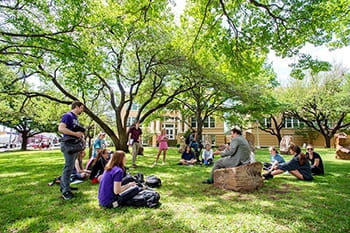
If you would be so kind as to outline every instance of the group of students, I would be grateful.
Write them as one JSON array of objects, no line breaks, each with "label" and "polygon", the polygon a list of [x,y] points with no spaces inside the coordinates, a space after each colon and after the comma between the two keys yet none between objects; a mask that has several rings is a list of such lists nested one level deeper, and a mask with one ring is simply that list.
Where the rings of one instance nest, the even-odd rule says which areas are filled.
[{"label": "group of students", "polygon": [[281,174],[287,172],[293,175],[301,180],[312,180],[315,175],[324,175],[324,168],[322,159],[320,155],[316,152],[314,152],[314,147],[311,145],[307,145],[306,150],[308,151],[305,153],[301,152],[300,146],[294,145],[290,145],[289,150],[290,154],[294,156],[289,162],[285,162],[284,158],[280,155],[275,147],[270,147],[269,150],[271,159],[271,163],[264,163],[264,170],[268,170],[263,175],[264,179],[268,179],[272,178],[276,175]]},{"label": "group of students", "polygon": [[[95,142],[94,147],[94,153],[90,162],[92,169],[83,169],[82,160],[85,156],[85,152],[70,152],[68,143],[63,140],[61,144],[61,151],[64,153],[65,163],[60,181],[60,190],[63,195],[63,199],[68,200],[73,198],[72,190],[74,190],[70,185],[70,177],[72,173],[79,179],[85,179],[89,176],[93,183],[99,183],[98,199],[101,206],[108,207],[114,207],[127,204],[126,199],[123,199],[121,193],[135,186],[135,182],[122,183],[125,173],[126,156],[123,151],[117,151],[112,154],[106,149],[102,148],[101,144],[105,134],[101,133]],[[271,158],[271,163],[263,175],[264,179],[269,179],[276,175],[283,173],[287,171],[291,174],[302,180],[312,180],[314,175],[323,174],[324,172],[322,160],[319,154],[313,151],[313,147],[308,145],[306,154],[302,153],[300,148],[296,145],[292,145],[289,150],[290,154],[295,156],[286,163],[275,148],[270,148]],[[237,129],[231,129],[231,135],[232,139],[228,148],[212,152],[210,145],[206,145],[202,155],[202,162],[207,165],[212,163],[215,155],[221,155],[222,158],[218,159],[213,166],[210,178],[202,183],[213,184],[213,174],[216,169],[240,166],[251,162],[249,144],[242,136],[242,132]],[[78,101],[72,102],[72,110],[63,116],[59,125],[59,131],[62,132],[64,137],[82,138],[84,134],[79,124],[77,117],[84,111],[84,105]],[[128,145],[132,145],[132,166],[137,167],[136,162],[136,158],[142,132],[139,126],[139,121],[134,126],[129,129],[128,136]],[[192,132],[192,139],[182,154],[181,163],[186,165],[196,163],[198,156],[198,144],[195,139],[195,132]],[[165,163],[166,153],[168,146],[168,138],[164,129],[158,137],[159,149],[155,163],[156,165],[161,153],[163,151],[163,163]],[[194,148],[194,153],[190,149]],[[309,160],[312,164],[310,167]]]}]

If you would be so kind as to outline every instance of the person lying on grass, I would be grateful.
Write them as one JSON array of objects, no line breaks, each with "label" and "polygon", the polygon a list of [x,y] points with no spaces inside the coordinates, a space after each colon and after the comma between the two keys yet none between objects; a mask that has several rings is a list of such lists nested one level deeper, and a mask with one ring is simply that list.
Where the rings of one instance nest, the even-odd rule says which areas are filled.
[{"label": "person lying on grass", "polygon": [[263,176],[266,180],[272,178],[276,175],[283,173],[287,171],[296,177],[301,180],[305,180],[309,181],[313,179],[311,171],[311,167],[309,163],[305,154],[301,152],[301,150],[299,146],[295,145],[291,145],[289,148],[290,154],[294,155],[294,157],[289,161],[285,163],[278,164],[274,169],[273,171],[269,172],[263,174]]}]

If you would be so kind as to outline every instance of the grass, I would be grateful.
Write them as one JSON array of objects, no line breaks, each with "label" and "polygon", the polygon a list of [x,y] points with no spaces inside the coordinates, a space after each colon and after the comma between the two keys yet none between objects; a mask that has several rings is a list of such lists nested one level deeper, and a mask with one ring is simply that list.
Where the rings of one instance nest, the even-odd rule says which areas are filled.
[{"label": "grass", "polygon": [[[350,198],[349,179],[350,161],[336,160],[334,149],[317,149],[324,161],[326,175],[316,177],[314,181],[308,182],[296,180],[292,175],[283,174],[265,182],[264,187],[253,193],[246,194],[216,189],[209,185],[201,184],[201,181],[208,178],[211,168],[197,166],[189,167],[175,165],[180,157],[175,148],[168,151],[167,165],[152,167],[157,149],[153,148],[145,148],[145,156],[139,156],[137,161],[140,167],[136,169],[129,168],[132,175],[139,171],[146,175],[156,175],[161,178],[163,186],[157,189],[161,196],[161,206],[156,209],[126,207],[114,209],[105,209],[98,206],[97,195],[98,185],[87,182],[75,185],[80,188],[74,199],[67,201],[60,199],[59,186],[48,187],[47,182],[60,175],[63,164],[63,156],[58,150],[46,151],[21,151],[0,153],[0,191],[0,232],[350,232]],[[269,156],[266,148],[257,151],[257,161],[269,161]],[[128,153],[127,163],[130,167],[131,157]],[[284,156],[287,161],[292,156]]]}]

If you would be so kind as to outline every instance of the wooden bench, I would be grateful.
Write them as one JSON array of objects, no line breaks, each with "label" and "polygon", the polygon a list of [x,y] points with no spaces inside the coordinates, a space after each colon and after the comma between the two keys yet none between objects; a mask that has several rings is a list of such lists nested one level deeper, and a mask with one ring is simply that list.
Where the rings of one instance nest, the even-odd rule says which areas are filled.
[{"label": "wooden bench", "polygon": [[252,192],[263,186],[263,180],[261,175],[262,167],[262,163],[258,162],[253,163],[232,168],[218,169],[214,171],[214,187],[241,192]]}]

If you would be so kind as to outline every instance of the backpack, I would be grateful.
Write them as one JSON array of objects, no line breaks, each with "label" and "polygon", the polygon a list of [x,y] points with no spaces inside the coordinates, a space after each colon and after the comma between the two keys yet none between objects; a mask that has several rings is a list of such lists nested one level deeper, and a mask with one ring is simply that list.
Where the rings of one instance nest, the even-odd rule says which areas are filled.
[{"label": "backpack", "polygon": [[147,175],[146,180],[145,182],[146,186],[153,188],[162,186],[161,185],[161,181],[160,178],[159,178],[154,175],[150,176],[148,176]]},{"label": "backpack", "polygon": [[159,204],[160,195],[157,192],[149,190],[142,190],[132,198],[127,201],[126,203],[128,206],[145,207],[154,208],[160,205]]}]

